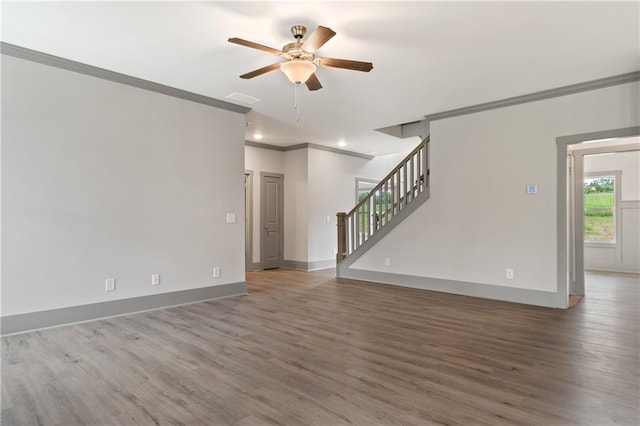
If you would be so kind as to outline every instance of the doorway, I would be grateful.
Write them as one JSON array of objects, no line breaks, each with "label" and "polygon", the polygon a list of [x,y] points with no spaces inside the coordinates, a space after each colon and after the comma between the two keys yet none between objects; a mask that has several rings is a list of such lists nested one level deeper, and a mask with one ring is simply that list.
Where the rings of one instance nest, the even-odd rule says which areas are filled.
[{"label": "doorway", "polygon": [[284,200],[283,187],[284,175],[280,174],[261,172],[261,214],[260,257],[263,269],[272,269],[281,267],[283,263],[284,227]]},{"label": "doorway", "polygon": [[[620,230],[620,211],[609,213],[609,206],[597,207],[591,206],[589,199],[585,205],[585,191],[594,191],[591,186],[601,186],[594,189],[604,192],[608,183],[616,180],[620,183],[620,176],[610,170],[605,172],[601,181],[593,181],[594,174],[589,171],[585,172],[585,156],[609,153],[638,150],[638,141],[637,136],[640,132],[640,127],[607,131],[558,138],[558,169],[559,173],[558,202],[558,275],[558,292],[564,295],[567,306],[571,306],[585,295],[585,247],[600,247],[612,252],[619,251],[621,246],[621,239],[613,237],[608,241],[593,241],[595,233],[592,228],[594,224],[611,222],[611,228]],[[619,205],[620,200],[615,197],[615,187],[611,196],[605,195],[590,197],[596,200],[613,200],[615,205]]]},{"label": "doorway", "polygon": [[245,271],[253,271],[253,225],[252,227],[253,219],[253,171],[249,170],[245,170],[244,180],[245,200]]}]

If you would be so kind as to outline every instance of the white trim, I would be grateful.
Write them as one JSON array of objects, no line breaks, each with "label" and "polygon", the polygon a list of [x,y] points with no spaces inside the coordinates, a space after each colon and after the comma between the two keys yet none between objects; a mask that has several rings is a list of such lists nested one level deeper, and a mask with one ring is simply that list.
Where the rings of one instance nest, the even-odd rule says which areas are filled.
[{"label": "white trim", "polygon": [[374,188],[379,182],[379,180],[365,178],[357,177],[355,179],[355,204],[359,203],[358,197],[359,193],[358,189],[360,181],[361,182],[371,184],[372,184]]},{"label": "white trim", "polygon": [[[613,171],[605,171],[589,172],[583,173],[582,180],[582,188],[584,188],[584,179],[591,177],[614,177],[614,206],[613,210],[614,216],[614,241],[588,241],[585,237],[584,242],[585,246],[592,247],[600,246],[601,247],[608,247],[612,246],[616,248],[618,253],[616,255],[617,259],[621,259],[620,230],[620,209],[621,195],[620,186],[622,179],[622,170],[617,170]],[[585,155],[578,151],[577,151],[578,155]],[[584,199],[584,189],[582,192],[582,196]],[[584,211],[584,203],[583,205],[583,213]]]}]

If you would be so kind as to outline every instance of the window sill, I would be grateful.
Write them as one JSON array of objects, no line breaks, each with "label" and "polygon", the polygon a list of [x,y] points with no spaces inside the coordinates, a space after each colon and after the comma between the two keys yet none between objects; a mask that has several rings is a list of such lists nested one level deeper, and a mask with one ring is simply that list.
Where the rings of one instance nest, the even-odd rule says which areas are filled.
[{"label": "window sill", "polygon": [[585,242],[584,245],[585,247],[600,248],[606,248],[615,249],[618,245],[614,242]]}]

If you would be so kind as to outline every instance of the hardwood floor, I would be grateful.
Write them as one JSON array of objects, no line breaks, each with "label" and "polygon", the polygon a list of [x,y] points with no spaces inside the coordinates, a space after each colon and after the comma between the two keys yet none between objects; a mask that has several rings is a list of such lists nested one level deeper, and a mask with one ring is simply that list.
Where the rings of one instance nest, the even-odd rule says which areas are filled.
[{"label": "hardwood floor", "polygon": [[201,303],[2,338],[2,424],[103,424],[322,425],[463,424],[598,425],[639,423],[639,280],[637,276],[588,273],[586,297],[571,310],[557,310],[346,280],[337,281],[332,270],[309,273],[294,271],[269,271],[247,274],[250,296]]}]

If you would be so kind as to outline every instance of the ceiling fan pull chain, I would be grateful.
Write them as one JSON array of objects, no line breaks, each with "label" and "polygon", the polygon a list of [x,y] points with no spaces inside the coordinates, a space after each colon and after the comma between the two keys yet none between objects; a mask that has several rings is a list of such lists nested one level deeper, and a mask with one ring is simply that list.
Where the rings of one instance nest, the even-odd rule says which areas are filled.
[{"label": "ceiling fan pull chain", "polygon": [[300,84],[296,83],[295,85],[294,94],[294,108],[296,111],[296,121],[300,122],[299,93]]}]

